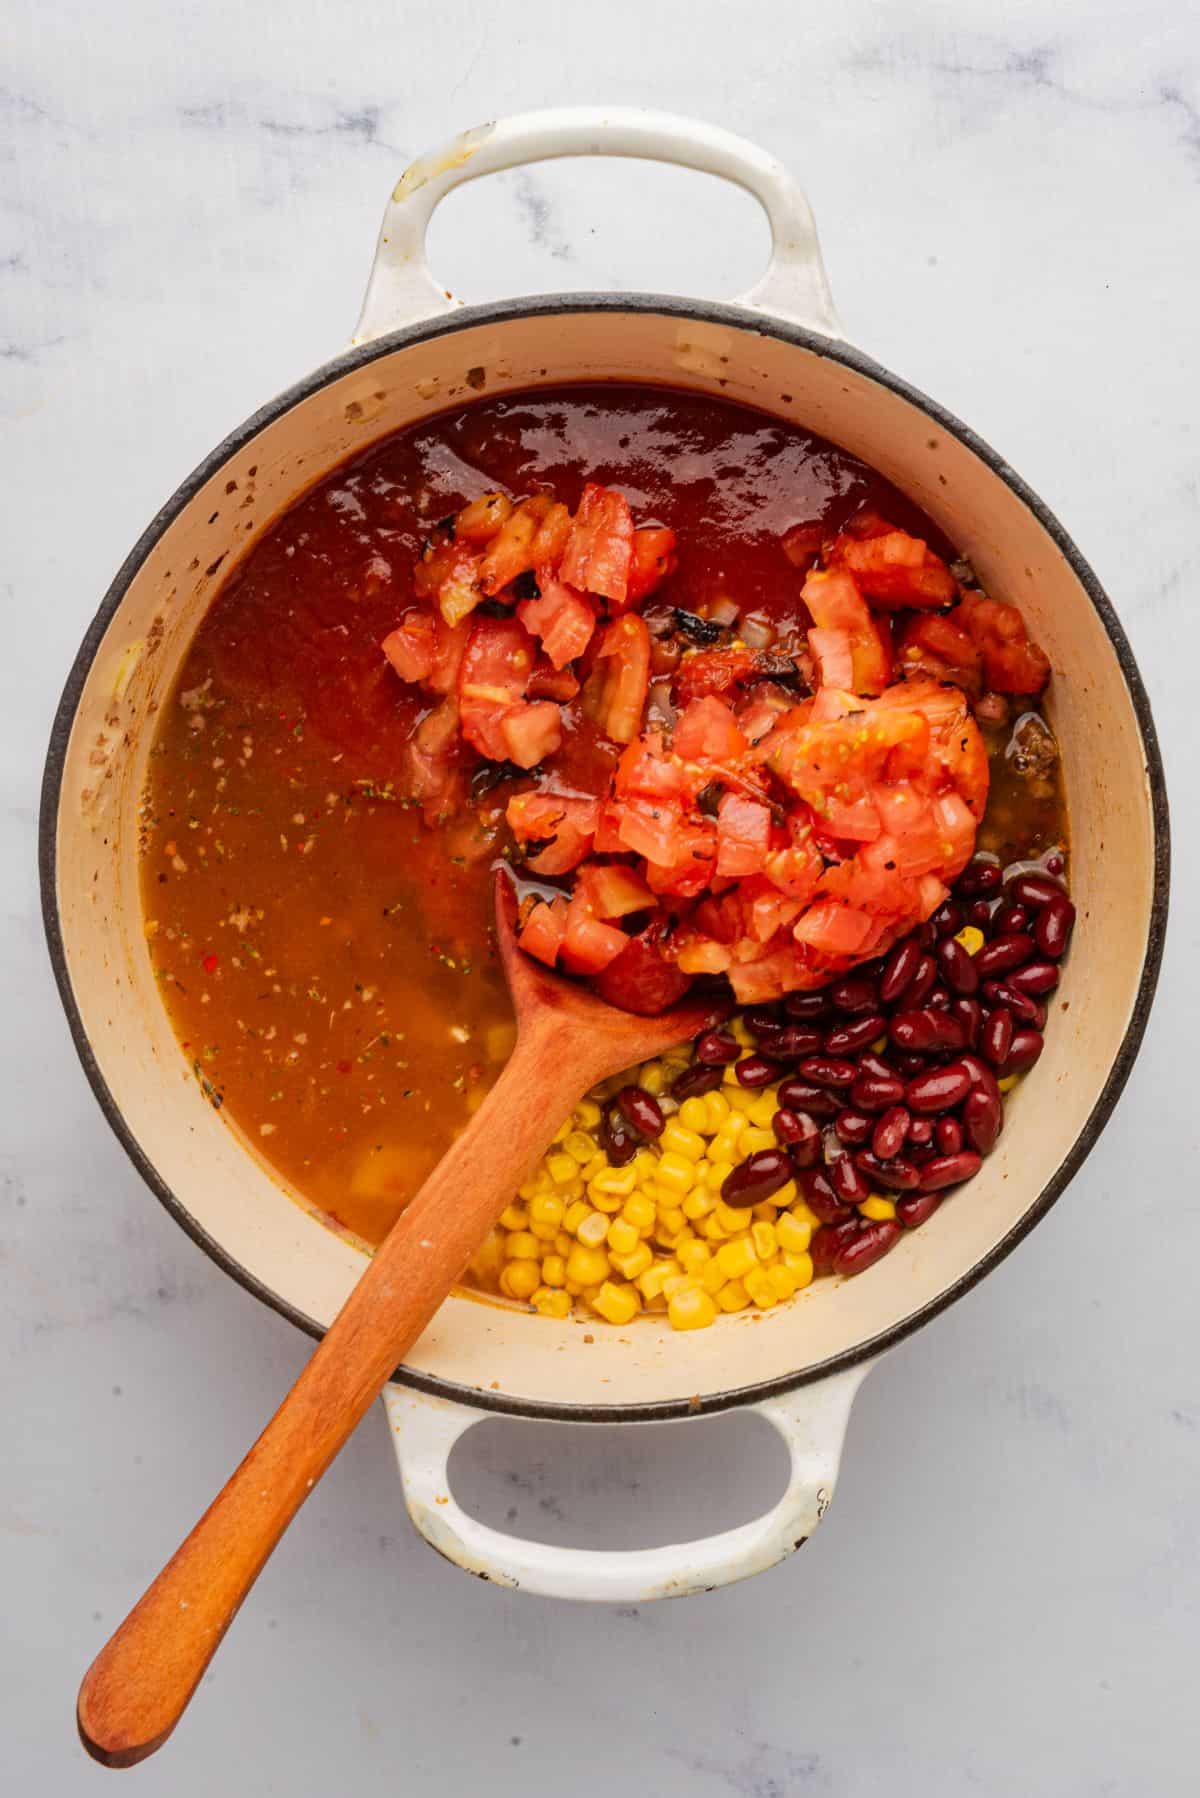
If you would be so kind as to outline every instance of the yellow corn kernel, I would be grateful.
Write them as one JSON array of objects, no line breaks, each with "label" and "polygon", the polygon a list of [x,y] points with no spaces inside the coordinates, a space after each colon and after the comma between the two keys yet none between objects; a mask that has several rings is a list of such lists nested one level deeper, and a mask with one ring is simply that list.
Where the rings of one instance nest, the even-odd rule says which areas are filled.
[{"label": "yellow corn kernel", "polygon": [[622,1208],[621,1216],[633,1225],[640,1235],[645,1235],[653,1228],[656,1220],[656,1207],[653,1201],[641,1194],[635,1193],[628,1198]]},{"label": "yellow corn kernel", "polygon": [[790,1206],[790,1214],[796,1221],[807,1223],[811,1231],[819,1227],[820,1220],[803,1199],[799,1199]]},{"label": "yellow corn kernel", "polygon": [[653,1300],[645,1301],[644,1309],[647,1313],[664,1314],[667,1310],[667,1300],[663,1294],[659,1294]]},{"label": "yellow corn kernel", "polygon": [[776,1220],[775,1231],[780,1251],[800,1254],[807,1251],[812,1235],[812,1227],[808,1222],[799,1219],[789,1212],[785,1212]]},{"label": "yellow corn kernel", "polygon": [[705,1133],[714,1134],[721,1130],[731,1115],[731,1108],[725,1096],[717,1089],[704,1095],[703,1099],[695,1102],[702,1103],[706,1114]]},{"label": "yellow corn kernel", "polygon": [[509,1260],[538,1260],[543,1252],[539,1240],[528,1230],[509,1233],[505,1243],[505,1254]]},{"label": "yellow corn kernel", "polygon": [[955,939],[966,949],[969,955],[974,956],[983,945],[985,939],[982,931],[976,927],[968,925],[958,932]]},{"label": "yellow corn kernel", "polygon": [[715,1258],[711,1258],[701,1265],[695,1274],[701,1288],[711,1296],[714,1296],[728,1283]]},{"label": "yellow corn kernel", "polygon": [[734,1236],[746,1230],[750,1221],[746,1209],[728,1206],[723,1200],[718,1200],[715,1209],[716,1215],[727,1235]]},{"label": "yellow corn kernel", "polygon": [[681,1292],[699,1290],[699,1283],[697,1279],[681,1270],[669,1274],[663,1283],[663,1292],[668,1301]]},{"label": "yellow corn kernel", "polygon": [[1017,1085],[1019,1078],[1018,1074],[1012,1074],[998,1081],[999,1091],[1006,1094],[1010,1091]]},{"label": "yellow corn kernel", "polygon": [[765,1270],[761,1268],[755,1268],[745,1275],[744,1284],[752,1302],[760,1309],[768,1309],[778,1302],[775,1290]]},{"label": "yellow corn kernel", "polygon": [[765,1270],[766,1276],[777,1298],[781,1301],[791,1298],[797,1289],[797,1283],[791,1271],[781,1263],[777,1262]]},{"label": "yellow corn kernel", "polygon": [[588,1197],[593,1207],[609,1216],[615,1215],[620,1212],[624,1201],[621,1194],[610,1194],[596,1188],[593,1182],[588,1188]]},{"label": "yellow corn kernel", "polygon": [[601,1248],[576,1242],[567,1258],[566,1273],[568,1288],[573,1281],[581,1288],[598,1284],[606,1278],[609,1271],[609,1258]]},{"label": "yellow corn kernel", "polygon": [[757,1094],[736,1084],[731,1084],[725,1095],[733,1111],[742,1115],[749,1124],[749,1114],[756,1102]]},{"label": "yellow corn kernel", "polygon": [[624,1255],[630,1254],[638,1247],[640,1238],[635,1227],[624,1218],[616,1217],[607,1226],[607,1244],[610,1254],[614,1253]]},{"label": "yellow corn kernel", "polygon": [[541,1284],[541,1270],[536,1260],[515,1260],[507,1263],[499,1277],[500,1290],[508,1296],[517,1300],[528,1301]]},{"label": "yellow corn kernel", "polygon": [[814,1269],[810,1254],[785,1252],[781,1258],[783,1264],[793,1276],[797,1291],[810,1284],[814,1276]]},{"label": "yellow corn kernel", "polygon": [[689,1097],[681,1103],[678,1114],[678,1122],[686,1131],[711,1134],[714,1126],[710,1125],[708,1110],[703,1097]]},{"label": "yellow corn kernel", "polygon": [[726,1240],[728,1234],[721,1223],[719,1218],[714,1210],[701,1221],[700,1230],[704,1239],[710,1242],[721,1242]]},{"label": "yellow corn kernel", "polygon": [[564,1258],[569,1254],[573,1243],[573,1239],[569,1232],[563,1229],[556,1234],[553,1244],[554,1252],[559,1256]]},{"label": "yellow corn kernel", "polygon": [[609,1322],[619,1326],[629,1324],[641,1308],[638,1294],[632,1286],[625,1284],[618,1284],[605,1280],[591,1301],[592,1308]]},{"label": "yellow corn kernel", "polygon": [[709,1327],[716,1320],[717,1312],[714,1299],[699,1287],[678,1291],[668,1297],[668,1318],[672,1328],[682,1331]]},{"label": "yellow corn kernel", "polygon": [[554,1188],[565,1203],[570,1203],[584,1196],[585,1190],[585,1183],[578,1172],[571,1180]]},{"label": "yellow corn kernel", "polygon": [[530,1231],[542,1246],[542,1252],[544,1252],[545,1245],[554,1241],[558,1233],[554,1224],[546,1224],[531,1222]]},{"label": "yellow corn kernel", "polygon": [[666,1085],[666,1078],[663,1067],[658,1062],[650,1062],[643,1065],[639,1071],[637,1083],[646,1091],[656,1097],[662,1094]]},{"label": "yellow corn kernel", "polygon": [[677,1264],[671,1259],[660,1259],[655,1261],[636,1278],[636,1283],[647,1305],[662,1296],[666,1280],[674,1276],[678,1271]]},{"label": "yellow corn kernel", "polygon": [[542,1191],[542,1184],[535,1178],[518,1185],[517,1192],[517,1201],[528,1201]]},{"label": "yellow corn kernel", "polygon": [[574,1109],[574,1120],[582,1129],[593,1130],[600,1124],[602,1116],[601,1106],[589,1097],[585,1097]]},{"label": "yellow corn kernel", "polygon": [[753,1125],[742,1132],[739,1144],[739,1153],[743,1157],[763,1149],[772,1149],[777,1147],[777,1141],[771,1129]]},{"label": "yellow corn kernel", "polygon": [[773,1224],[778,1214],[778,1208],[772,1200],[766,1200],[752,1207],[750,1211],[750,1217],[754,1220]]},{"label": "yellow corn kernel", "polygon": [[578,1176],[578,1164],[573,1157],[564,1152],[548,1154],[545,1163],[546,1170],[556,1185],[564,1185]]},{"label": "yellow corn kernel", "polygon": [[657,1174],[657,1183],[680,1196],[691,1190],[695,1182],[696,1170],[694,1163],[677,1152],[668,1152],[659,1158]]},{"label": "yellow corn kernel", "polygon": [[564,1290],[554,1289],[544,1283],[531,1295],[531,1301],[536,1311],[544,1316],[563,1319],[570,1315],[572,1307],[571,1296]]},{"label": "yellow corn kernel", "polygon": [[562,1222],[566,1207],[561,1197],[552,1193],[538,1196],[530,1201],[528,1214],[530,1225],[550,1225],[555,1232]]},{"label": "yellow corn kernel", "polygon": [[759,1259],[765,1262],[769,1260],[779,1251],[775,1227],[771,1222],[757,1221],[751,1226],[750,1236]]},{"label": "yellow corn kernel", "polygon": [[[779,1108],[777,1092],[774,1086],[757,1092],[753,1106],[748,1113],[752,1125],[770,1128],[774,1115]],[[772,1131],[772,1141],[776,1140]]]},{"label": "yellow corn kernel", "polygon": [[564,1288],[570,1297],[577,1297],[582,1293],[582,1288],[578,1282],[569,1279],[565,1281]]},{"label": "yellow corn kernel", "polygon": [[541,1264],[542,1285],[558,1289],[564,1286],[566,1278],[566,1260],[561,1254],[544,1255]]},{"label": "yellow corn kernel", "polygon": [[606,1154],[601,1150],[596,1149],[589,1160],[580,1169],[580,1176],[586,1183],[608,1170],[610,1166]]},{"label": "yellow corn kernel", "polygon": [[653,1252],[648,1244],[639,1240],[637,1246],[628,1254],[610,1253],[610,1259],[613,1265],[626,1281],[636,1281],[653,1263]]},{"label": "yellow corn kernel", "polygon": [[706,1144],[702,1134],[687,1128],[676,1118],[671,1118],[665,1126],[660,1138],[660,1148],[664,1153],[677,1155],[693,1163],[699,1162],[706,1152]]},{"label": "yellow corn kernel", "polygon": [[731,1313],[744,1309],[750,1302],[748,1293],[742,1280],[733,1280],[724,1285],[716,1295],[716,1301],[721,1310]]},{"label": "yellow corn kernel", "polygon": [[728,1159],[719,1159],[712,1155],[710,1149],[710,1158],[704,1169],[704,1187],[715,1199],[718,1197],[725,1180],[733,1170],[734,1162]]},{"label": "yellow corn kernel", "polygon": [[618,1168],[608,1168],[595,1176],[591,1184],[603,1193],[628,1197],[635,1189],[638,1179],[638,1173],[633,1164]]},{"label": "yellow corn kernel", "polygon": [[894,1219],[897,1212],[893,1201],[881,1195],[872,1195],[858,1207],[860,1215],[874,1221],[883,1221]]},{"label": "yellow corn kernel", "polygon": [[596,1152],[596,1144],[592,1137],[585,1132],[572,1129],[563,1141],[563,1149],[575,1162],[578,1168],[586,1164]]},{"label": "yellow corn kernel", "polygon": [[688,1221],[696,1222],[709,1214],[713,1209],[715,1201],[704,1187],[697,1187],[683,1199],[681,1208]]},{"label": "yellow corn kernel", "polygon": [[577,1239],[587,1247],[594,1248],[601,1246],[606,1240],[609,1227],[609,1220],[601,1211],[591,1211],[579,1223],[575,1232]]},{"label": "yellow corn kernel", "polygon": [[698,1273],[705,1263],[710,1259],[712,1252],[706,1243],[693,1237],[677,1243],[675,1254],[682,1268],[688,1273]]},{"label": "yellow corn kernel", "polygon": [[573,1235],[577,1229],[580,1222],[591,1213],[592,1209],[583,1198],[571,1202],[567,1207],[562,1220],[564,1229]]},{"label": "yellow corn kernel", "polygon": [[773,1197],[772,1202],[779,1212],[794,1204],[798,1196],[798,1189],[794,1180],[789,1180]]},{"label": "yellow corn kernel", "polygon": [[681,1209],[669,1206],[659,1206],[657,1220],[659,1228],[663,1228],[676,1235],[686,1228],[686,1219]]},{"label": "yellow corn kernel", "polygon": [[756,1249],[748,1234],[720,1246],[716,1252],[717,1263],[728,1280],[740,1279],[756,1266],[758,1258]]},{"label": "yellow corn kernel", "polygon": [[553,1144],[561,1144],[572,1127],[572,1123],[570,1119],[566,1119],[557,1129],[552,1139]]},{"label": "yellow corn kernel", "polygon": [[727,1028],[741,1046],[747,1049],[756,1049],[756,1042],[743,1018],[738,1014],[730,1023]]},{"label": "yellow corn kernel", "polygon": [[509,1230],[521,1230],[527,1227],[530,1215],[527,1205],[514,1203],[507,1206],[500,1216],[499,1221],[502,1226]]},{"label": "yellow corn kernel", "polygon": [[657,1155],[647,1147],[642,1147],[635,1154],[628,1166],[633,1169],[636,1181],[640,1183],[645,1179],[654,1177],[657,1167]]}]

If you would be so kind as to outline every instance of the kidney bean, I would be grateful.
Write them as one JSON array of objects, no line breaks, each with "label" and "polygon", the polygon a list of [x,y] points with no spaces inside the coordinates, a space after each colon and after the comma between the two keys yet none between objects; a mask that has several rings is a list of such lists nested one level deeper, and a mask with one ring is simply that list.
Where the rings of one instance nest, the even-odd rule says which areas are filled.
[{"label": "kidney bean", "polygon": [[622,1166],[628,1163],[638,1151],[642,1143],[640,1135],[632,1128],[619,1110],[614,1106],[609,1106],[603,1113],[599,1132],[600,1140],[610,1162],[615,1166]]},{"label": "kidney bean", "polygon": [[791,1024],[781,1029],[759,1038],[759,1046],[762,1052],[778,1060],[793,1060],[821,1049],[823,1040],[823,1032],[815,1026],[808,1024]]},{"label": "kidney bean", "polygon": [[880,1054],[871,1051],[861,1054],[858,1059],[858,1063],[861,1075],[884,1079],[894,1079],[896,1074],[894,1066]]},{"label": "kidney bean", "polygon": [[1044,1040],[1041,1032],[1031,1027],[1024,1027],[1014,1032],[1009,1052],[1001,1070],[1003,1076],[1026,1073],[1040,1058],[1044,1045]]},{"label": "kidney bean", "polygon": [[760,1005],[748,1008],[743,1014],[743,1020],[748,1030],[757,1037],[764,1032],[770,1032],[782,1027],[783,1017],[780,1008],[775,1005]]},{"label": "kidney bean", "polygon": [[835,1223],[826,1224],[814,1233],[810,1243],[809,1251],[816,1273],[831,1272],[840,1253],[860,1232],[863,1226],[857,1214],[852,1211],[848,1219]]},{"label": "kidney bean", "polygon": [[857,1206],[864,1202],[870,1195],[870,1184],[849,1154],[844,1154],[832,1160],[827,1170],[830,1183],[836,1193],[844,1202]]},{"label": "kidney bean", "polygon": [[847,1059],[824,1055],[814,1055],[799,1061],[797,1072],[801,1078],[821,1087],[839,1088],[851,1085],[859,1072],[855,1063]]},{"label": "kidney bean", "polygon": [[989,1154],[994,1147],[1003,1125],[1003,1107],[998,1094],[993,1094],[981,1086],[974,1086],[965,1101],[961,1112],[966,1137],[971,1145],[981,1156]]},{"label": "kidney bean", "polygon": [[989,1013],[981,1034],[981,1048],[985,1057],[996,1066],[1002,1065],[1010,1052],[1015,1027],[1012,1013],[1004,1007],[998,1007]]},{"label": "kidney bean", "polygon": [[654,1140],[660,1135],[665,1125],[665,1118],[656,1098],[640,1086],[628,1085],[620,1090],[616,1096],[616,1104],[629,1125],[643,1138]]},{"label": "kidney bean", "polygon": [[840,1141],[848,1146],[859,1147],[866,1143],[872,1132],[874,1119],[867,1114],[848,1108],[838,1113],[834,1121],[835,1130]]},{"label": "kidney bean", "polygon": [[996,935],[1003,935],[1024,932],[1028,928],[1029,916],[1027,909],[1021,906],[1009,903],[1005,903],[997,907],[992,919],[992,925]]},{"label": "kidney bean", "polygon": [[916,1010],[924,1004],[925,998],[935,985],[937,977],[937,964],[932,954],[923,954],[913,977],[903,996],[903,1010]]},{"label": "kidney bean", "polygon": [[1014,990],[1033,998],[1040,998],[1056,989],[1062,976],[1058,963],[1048,960],[1037,960],[1016,969],[1008,976],[1008,983]]},{"label": "kidney bean", "polygon": [[897,1073],[907,1078],[922,1071],[928,1065],[926,1056],[910,1051],[895,1051],[893,1057]]},{"label": "kidney bean", "polygon": [[778,1063],[759,1054],[750,1054],[738,1062],[735,1067],[735,1075],[740,1085],[753,1091],[770,1084],[778,1078],[781,1070]]},{"label": "kidney bean", "polygon": [[1065,954],[1075,922],[1076,908],[1065,895],[1059,895],[1044,906],[1036,919],[1034,930],[1035,941],[1042,954],[1056,960]]},{"label": "kidney bean", "polygon": [[1048,875],[1062,875],[1065,869],[1065,860],[1061,852],[1055,851],[1045,857],[1044,866]]},{"label": "kidney bean", "polygon": [[942,1201],[942,1196],[939,1191],[902,1198],[896,1201],[897,1218],[905,1228],[914,1228],[924,1223],[936,1210]]},{"label": "kidney bean", "polygon": [[887,1109],[875,1123],[871,1139],[871,1152],[881,1161],[887,1161],[898,1155],[906,1140],[911,1116],[903,1105],[895,1104]]},{"label": "kidney bean", "polygon": [[871,1183],[896,1191],[914,1191],[919,1184],[919,1169],[908,1156],[896,1156],[883,1160],[873,1150],[859,1152],[856,1158],[859,1167]]},{"label": "kidney bean", "polygon": [[974,1046],[977,1041],[982,1023],[983,1013],[982,1006],[976,998],[959,998],[952,1001],[950,1008],[951,1014],[960,1020],[966,1032],[968,1046]]},{"label": "kidney bean", "polygon": [[894,1245],[902,1233],[900,1225],[892,1220],[882,1220],[865,1224],[856,1236],[839,1246],[834,1256],[833,1271],[848,1276],[860,1273],[882,1258]]},{"label": "kidney bean", "polygon": [[961,1103],[971,1088],[971,1075],[960,1062],[952,1062],[941,1067],[934,1068],[916,1076],[908,1082],[905,1094],[905,1103],[911,1111],[918,1113],[937,1113],[951,1109]]},{"label": "kidney bean", "polygon": [[904,1084],[899,1078],[860,1074],[850,1089],[850,1101],[858,1110],[870,1113],[879,1112],[900,1102],[904,1094]]},{"label": "kidney bean", "polygon": [[959,996],[971,996],[978,990],[980,977],[973,958],[964,946],[953,936],[947,936],[938,944],[937,959],[942,977],[948,986]]},{"label": "kidney bean", "polygon": [[1002,872],[997,862],[977,857],[969,863],[957,882],[957,891],[972,898],[997,893],[1002,884]]},{"label": "kidney bean", "polygon": [[916,934],[923,949],[929,950],[935,945],[937,938],[937,931],[931,922],[927,921],[918,927]]},{"label": "kidney bean", "polygon": [[837,1009],[852,1015],[877,1012],[879,1004],[879,992],[877,983],[859,973],[835,981],[828,990],[831,1001]]},{"label": "kidney bean", "polygon": [[1064,894],[1061,882],[1042,874],[1026,873],[1014,877],[1009,883],[1008,894],[1012,901],[1031,909],[1037,910]]},{"label": "kidney bean", "polygon": [[781,1083],[779,1090],[779,1098],[781,1105],[790,1110],[807,1112],[814,1118],[832,1118],[841,1107],[838,1099],[833,1092],[804,1080],[792,1078]]},{"label": "kidney bean", "polygon": [[848,1207],[838,1198],[825,1171],[819,1168],[801,1170],[800,1182],[805,1201],[822,1223],[839,1224],[853,1216],[852,1208]]},{"label": "kidney bean", "polygon": [[1020,932],[997,937],[980,949],[975,959],[978,974],[985,978],[1003,975],[1022,966],[1034,952],[1035,946],[1033,937],[1028,932]]},{"label": "kidney bean", "polygon": [[931,1118],[917,1117],[911,1119],[908,1130],[908,1141],[914,1148],[923,1148],[932,1144],[933,1138],[933,1123]]},{"label": "kidney bean", "polygon": [[952,1116],[942,1116],[937,1119],[935,1126],[935,1145],[940,1155],[952,1155],[958,1153],[963,1147],[964,1142],[963,1129],[959,1120]]},{"label": "kidney bean", "polygon": [[933,1156],[922,1168],[920,1178],[920,1191],[925,1192],[940,1191],[949,1186],[958,1184],[972,1177],[982,1165],[980,1154],[964,1149],[955,1154]]},{"label": "kidney bean", "polygon": [[1028,1023],[1036,1030],[1042,1031],[1045,1027],[1047,1018],[1047,1004],[1036,1001],[1033,1004],[1033,1015],[1028,1019]]},{"label": "kidney bean", "polygon": [[1001,980],[992,980],[984,983],[983,990],[985,997],[992,1006],[999,1005],[1011,1011],[1016,1019],[1028,1022],[1033,1021],[1036,1002]]},{"label": "kidney bean", "polygon": [[733,1035],[723,1030],[715,1029],[702,1034],[694,1043],[694,1054],[700,1063],[710,1066],[723,1066],[736,1061],[743,1051]]},{"label": "kidney bean", "polygon": [[886,1033],[887,1024],[885,1016],[878,1011],[853,1018],[852,1022],[844,1024],[829,1032],[824,1041],[824,1053],[836,1057],[852,1056]]},{"label": "kidney bean", "polygon": [[939,938],[953,938],[958,931],[962,929],[965,920],[963,909],[953,898],[947,898],[934,912],[930,920]]},{"label": "kidney bean", "polygon": [[819,1127],[808,1113],[781,1107],[773,1117],[772,1126],[778,1142],[789,1152],[793,1166],[800,1169],[815,1165],[821,1155],[822,1137]]},{"label": "kidney bean", "polygon": [[810,1021],[825,1016],[830,1008],[830,1002],[827,992],[821,991],[799,991],[788,994],[784,1000],[784,1008],[790,1018],[799,1021]]},{"label": "kidney bean", "polygon": [[988,935],[992,923],[993,905],[990,900],[983,898],[972,901],[967,909],[967,921]]},{"label": "kidney bean", "polygon": [[940,1049],[961,1049],[966,1047],[966,1030],[961,1021],[948,1012],[931,1009],[896,1012],[891,1019],[889,1033],[892,1041],[902,1050],[924,1053]]},{"label": "kidney bean", "polygon": [[671,1096],[681,1103],[685,1098],[701,1096],[718,1088],[722,1083],[722,1071],[720,1067],[706,1066],[696,1063],[684,1070],[673,1082],[670,1088]]},{"label": "kidney bean", "polygon": [[769,1148],[755,1151],[728,1174],[722,1184],[721,1193],[725,1204],[737,1208],[748,1208],[769,1199],[791,1179],[793,1170],[788,1156],[781,1148]]},{"label": "kidney bean", "polygon": [[959,1057],[959,1062],[967,1071],[972,1081],[973,1086],[991,1094],[999,1105],[1001,1099],[996,1074],[979,1056],[972,1053],[967,1053]]},{"label": "kidney bean", "polygon": [[896,945],[887,958],[879,984],[880,1003],[889,1006],[896,1002],[904,992],[916,971],[922,955],[919,940],[914,936],[909,936]]}]

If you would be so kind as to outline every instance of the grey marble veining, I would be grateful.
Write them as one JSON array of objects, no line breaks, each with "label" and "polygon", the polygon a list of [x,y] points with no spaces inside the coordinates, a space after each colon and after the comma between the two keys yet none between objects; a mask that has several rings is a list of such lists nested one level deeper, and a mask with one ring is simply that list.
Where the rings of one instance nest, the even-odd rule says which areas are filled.
[{"label": "grey marble veining", "polygon": [[[748,1585],[673,1606],[583,1609],[512,1596],[461,1577],[428,1553],[407,1527],[381,1421],[369,1419],[276,1555],[168,1751],[131,1778],[148,1794],[353,1794],[636,1790],[657,1796],[1172,1798],[1196,1790],[1200,1375],[1195,822],[1200,482],[1200,25],[1188,0],[839,4],[565,4],[537,11],[462,1],[361,0],[352,8],[11,0],[0,55],[0,403],[4,469],[0,755],[4,1117],[0,1140],[0,1363],[6,1431],[1,1492],[3,1788],[73,1796],[103,1780],[73,1740],[73,1694],[85,1662],[241,1452],[306,1354],[306,1343],[214,1270],[145,1193],[103,1124],[72,1053],[42,947],[34,865],[36,793],[48,724],[71,656],[110,576],[152,513],[208,448],[260,401],[340,347],[352,326],[385,194],[409,156],[478,119],[539,104],[601,100],[694,112],[760,139],[806,179],[847,334],[978,427],[1059,512],[1115,597],[1151,690],[1173,786],[1177,842],[1174,917],[1160,1002],[1127,1094],[1089,1165],[1042,1226],[977,1292],[897,1352],[868,1380],[855,1411],[836,1506],[804,1553]],[[438,273],[468,299],[581,285],[731,294],[754,278],[766,241],[749,201],[674,172],[560,164],[500,178],[456,199],[430,233]],[[458,1477],[495,1518],[566,1541],[659,1541],[743,1517],[778,1473],[773,1446],[750,1426],[722,1420],[630,1442],[493,1426],[467,1443]]]}]

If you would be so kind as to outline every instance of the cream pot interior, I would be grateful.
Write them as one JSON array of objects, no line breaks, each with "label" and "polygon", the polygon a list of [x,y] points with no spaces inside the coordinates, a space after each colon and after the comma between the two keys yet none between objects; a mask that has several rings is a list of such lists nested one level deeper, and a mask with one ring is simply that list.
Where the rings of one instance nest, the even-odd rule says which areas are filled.
[{"label": "cream pot interior", "polygon": [[624,1332],[550,1320],[512,1308],[452,1296],[418,1344],[404,1378],[496,1408],[533,1404],[561,1414],[666,1415],[791,1386],[874,1351],[959,1293],[1027,1229],[1075,1170],[1117,1095],[1136,1047],[1157,961],[1156,855],[1163,862],[1157,769],[1141,687],[1118,627],[1061,533],[1000,463],[958,426],[854,352],[795,327],[757,320],[743,310],[650,300],[573,298],[472,310],[354,350],[261,414],[218,451],[153,524],[121,573],[82,651],[62,708],[48,772],[48,926],[77,1040],[108,1115],[143,1172],[186,1227],[246,1284],[310,1329],[328,1325],[363,1265],[361,1253],[312,1217],[205,1099],[169,1027],[140,927],[137,817],[155,723],[200,617],[221,583],[292,500],[341,461],[412,421],[485,394],[584,379],[640,380],[683,386],[766,409],[845,445],[906,491],[971,559],[987,588],[1019,605],[1052,660],[1051,710],[1065,760],[1078,928],[1036,1073],[1014,1093],[1006,1132],[978,1178],[873,1269],[848,1283],[825,1279],[768,1315],[731,1317],[709,1331],[678,1335],[649,1318]]}]

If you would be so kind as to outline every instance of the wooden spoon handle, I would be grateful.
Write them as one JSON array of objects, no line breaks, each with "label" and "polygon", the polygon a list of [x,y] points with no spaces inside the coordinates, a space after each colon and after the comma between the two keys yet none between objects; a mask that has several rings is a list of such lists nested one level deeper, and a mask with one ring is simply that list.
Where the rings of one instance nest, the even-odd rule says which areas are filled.
[{"label": "wooden spoon handle", "polygon": [[293,1516],[432,1316],[511,1196],[548,1147],[562,1119],[594,1081],[611,1068],[575,1036],[569,1041],[555,1028],[521,1034],[512,1057],[478,1113],[401,1216],[366,1269],[298,1380],[235,1473],[89,1669],[78,1696],[78,1723],[83,1744],[95,1758],[111,1766],[130,1766],[157,1750],[173,1729],[235,1614]]}]

